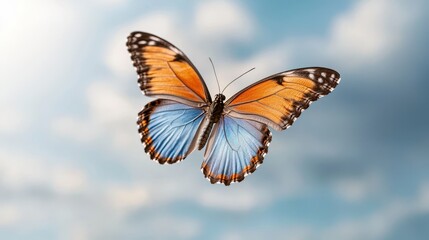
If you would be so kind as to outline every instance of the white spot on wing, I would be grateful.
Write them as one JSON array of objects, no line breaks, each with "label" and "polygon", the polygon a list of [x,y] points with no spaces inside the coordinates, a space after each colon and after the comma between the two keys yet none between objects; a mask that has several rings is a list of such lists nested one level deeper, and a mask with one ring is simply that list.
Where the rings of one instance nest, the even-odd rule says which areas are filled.
[{"label": "white spot on wing", "polygon": [[150,41],[149,40],[148,45],[152,46],[155,45],[155,41]]},{"label": "white spot on wing", "polygon": [[312,73],[310,73],[308,77],[313,80],[315,79],[315,75]]},{"label": "white spot on wing", "polygon": [[160,41],[160,39],[159,38],[154,36],[153,36],[148,37],[152,40],[156,41]]},{"label": "white spot on wing", "polygon": [[169,49],[178,54],[180,54],[180,51],[176,48],[172,46],[170,46]]}]

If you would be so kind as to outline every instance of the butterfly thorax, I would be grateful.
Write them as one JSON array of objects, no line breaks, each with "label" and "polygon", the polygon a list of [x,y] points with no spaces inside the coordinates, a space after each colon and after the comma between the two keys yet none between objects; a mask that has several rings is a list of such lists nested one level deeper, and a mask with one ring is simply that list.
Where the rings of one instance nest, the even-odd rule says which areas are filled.
[{"label": "butterfly thorax", "polygon": [[225,96],[222,94],[216,94],[215,99],[211,104],[209,108],[208,117],[209,121],[213,123],[217,123],[219,120],[222,114],[224,108],[224,104]]},{"label": "butterfly thorax", "polygon": [[222,94],[216,94],[215,99],[211,104],[208,110],[206,121],[208,121],[208,122],[202,134],[199,142],[198,149],[201,150],[205,145],[208,139],[213,126],[213,125],[219,121],[223,113],[225,96]]}]

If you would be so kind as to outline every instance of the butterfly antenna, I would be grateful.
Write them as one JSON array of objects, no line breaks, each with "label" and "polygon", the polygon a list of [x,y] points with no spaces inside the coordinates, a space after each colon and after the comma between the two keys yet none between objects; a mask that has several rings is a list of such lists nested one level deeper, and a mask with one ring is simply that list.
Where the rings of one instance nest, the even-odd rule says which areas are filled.
[{"label": "butterfly antenna", "polygon": [[253,70],[256,68],[254,67],[250,69],[239,76],[226,85],[224,89],[223,89],[221,93],[223,93],[229,85],[230,85],[241,77]]},{"label": "butterfly antenna", "polygon": [[209,59],[210,61],[215,75],[218,87],[219,93],[220,91],[220,86],[216,72],[212,59],[209,57]]}]

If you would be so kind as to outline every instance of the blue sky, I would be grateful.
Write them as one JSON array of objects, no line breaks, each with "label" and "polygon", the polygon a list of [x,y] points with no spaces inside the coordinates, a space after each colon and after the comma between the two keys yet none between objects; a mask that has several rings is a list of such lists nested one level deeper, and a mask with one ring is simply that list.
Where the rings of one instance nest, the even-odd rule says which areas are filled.
[{"label": "blue sky", "polygon": [[[422,0],[288,1],[267,4],[261,1],[176,1],[98,0],[89,1],[19,0],[0,2],[0,166],[0,239],[7,239],[232,239],[385,239],[426,239],[429,233],[429,132],[426,100],[428,85],[426,70],[429,59],[428,3]],[[199,170],[203,153],[196,152],[179,164],[163,166],[149,160],[140,143],[135,123],[138,112],[150,99],[142,95],[137,86],[137,77],[125,46],[127,34],[136,30],[151,32],[167,39],[183,50],[199,69],[213,94],[218,89],[207,57],[213,58],[222,86],[251,67],[257,68],[232,85],[225,93],[230,96],[246,85],[279,71],[306,66],[325,66],[338,70],[342,76],[342,82],[333,93],[315,103],[286,131],[273,133],[273,140],[263,165],[243,182],[228,187],[209,184]]]}]

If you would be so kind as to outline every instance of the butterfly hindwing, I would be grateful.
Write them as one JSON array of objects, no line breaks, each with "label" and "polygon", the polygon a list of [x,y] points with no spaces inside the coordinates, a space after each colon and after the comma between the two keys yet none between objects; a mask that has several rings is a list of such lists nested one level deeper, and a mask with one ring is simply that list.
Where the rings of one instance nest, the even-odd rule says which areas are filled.
[{"label": "butterfly hindwing", "polygon": [[209,179],[211,183],[221,183],[228,185],[233,182],[238,182],[243,180],[246,175],[254,172],[259,165],[262,164],[264,157],[268,150],[268,146],[271,140],[271,134],[268,128],[265,124],[259,123],[254,121],[223,116],[219,121],[214,128],[207,145],[202,166],[202,171],[205,177]]},{"label": "butterfly hindwing", "polygon": [[161,38],[151,34],[143,32],[133,32],[128,36],[127,46],[134,64],[137,70],[139,77],[138,81],[141,89],[147,96],[150,96],[178,101],[193,106],[201,106],[211,102],[211,98],[207,88],[200,74],[182,51],[167,41]]},{"label": "butterfly hindwing", "polygon": [[283,130],[290,126],[311,103],[323,96],[328,94],[336,87],[340,80],[340,76],[336,71],[326,68],[315,67],[313,68],[305,68],[292,70],[273,75],[253,84],[239,92],[229,99],[225,104],[225,111],[227,115],[241,118],[250,119],[267,124],[277,130]]},{"label": "butterfly hindwing", "polygon": [[173,101],[160,99],[148,103],[140,113],[137,122],[142,142],[145,146],[145,150],[151,158],[162,164],[167,163],[174,163],[184,159],[188,154],[194,150],[197,138],[197,133],[202,121],[205,117],[204,110]]}]

